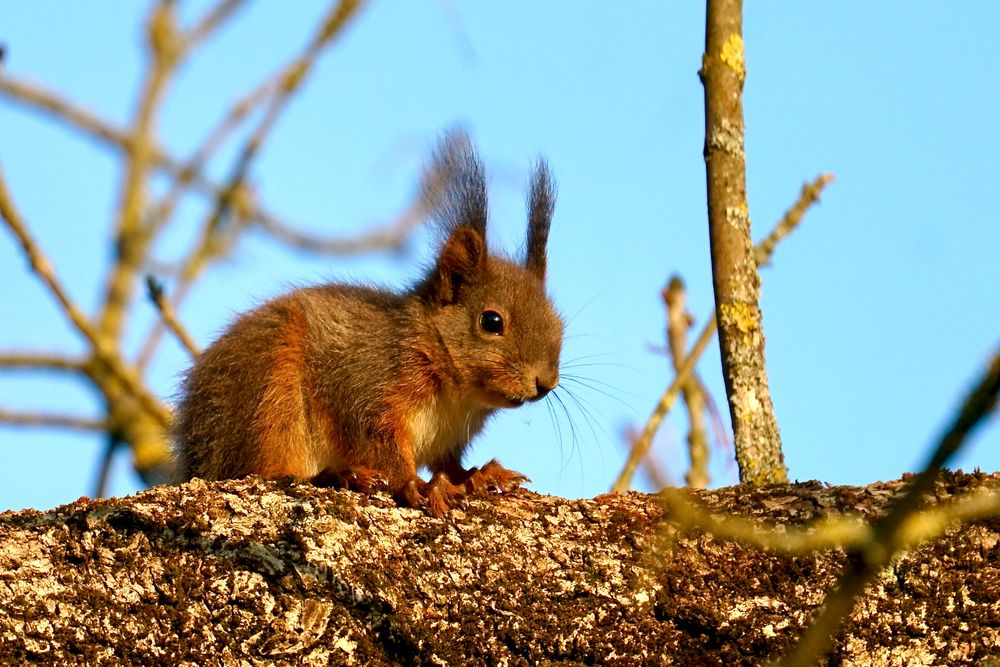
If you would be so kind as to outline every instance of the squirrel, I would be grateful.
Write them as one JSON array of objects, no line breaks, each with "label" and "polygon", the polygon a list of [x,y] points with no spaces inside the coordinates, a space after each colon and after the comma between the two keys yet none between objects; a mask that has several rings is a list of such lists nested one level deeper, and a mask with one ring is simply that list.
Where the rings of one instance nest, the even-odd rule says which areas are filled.
[{"label": "squirrel", "polygon": [[[367,286],[332,283],[296,289],[241,315],[196,360],[184,380],[173,434],[181,477],[219,480],[256,474],[268,479],[289,478],[368,493],[387,489],[401,505],[423,508],[438,517],[464,497],[511,491],[529,479],[492,461],[479,468],[464,468],[462,455],[495,411],[540,400],[558,385],[563,323],[545,289],[546,248],[555,201],[555,188],[544,159],[532,171],[527,201],[528,223],[526,250],[520,262],[487,251],[487,190],[483,166],[468,137],[454,132],[442,140],[423,179],[424,199],[444,238],[430,270],[407,291],[395,292]],[[429,482],[417,475],[423,467],[430,469]]]}]

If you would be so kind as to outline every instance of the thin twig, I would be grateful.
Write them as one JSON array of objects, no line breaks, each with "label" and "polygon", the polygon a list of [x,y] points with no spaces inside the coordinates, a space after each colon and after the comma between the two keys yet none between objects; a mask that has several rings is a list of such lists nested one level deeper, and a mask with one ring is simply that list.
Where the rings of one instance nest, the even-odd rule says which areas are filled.
[{"label": "thin twig", "polygon": [[245,4],[245,0],[222,0],[207,13],[186,35],[183,42],[184,51],[189,53],[203,42],[216,30],[224,24],[238,10]]},{"label": "thin twig", "polygon": [[168,0],[161,0],[153,9],[147,24],[147,39],[151,60],[131,128],[115,232],[116,260],[106,282],[104,302],[98,319],[100,335],[112,339],[119,338],[133,294],[135,279],[148,254],[148,248],[152,238],[142,224],[143,209],[147,188],[147,176],[152,165],[154,120],[172,73],[181,57],[182,41],[174,26],[173,3]]},{"label": "thin twig", "polygon": [[146,279],[147,291],[149,297],[158,310],[166,326],[175,336],[193,359],[197,358],[200,353],[199,347],[177,318],[173,308],[169,301],[165,297],[163,286],[154,276],[149,275]]},{"label": "thin twig", "polygon": [[[710,480],[708,470],[708,444],[704,425],[705,399],[701,391],[701,384],[694,374],[682,386],[682,394],[686,404],[689,418],[688,447],[690,462],[690,468],[685,477],[687,485],[694,488],[706,488]],[[686,308],[686,292],[683,281],[678,275],[674,275],[661,293],[667,312],[667,341],[675,371],[684,359],[688,329],[693,325],[693,318]]]},{"label": "thin twig", "polygon": [[6,72],[0,79],[0,94],[19,104],[29,106],[48,113],[58,120],[84,134],[111,144],[122,150],[128,145],[128,139],[125,132],[109,124],[85,109],[70,102],[61,96],[46,90],[38,84],[12,78]]},{"label": "thin twig", "polygon": [[[148,218],[154,231],[168,218],[185,188],[214,200],[217,206],[226,197],[222,187],[212,182],[200,172],[207,155],[211,154],[226,136],[262,102],[270,98],[281,85],[287,67],[236,102],[212,131],[191,159],[183,162],[156,147],[152,147],[151,160],[153,167],[168,174],[172,180],[173,188],[152,210]],[[245,197],[238,202],[247,225],[258,227],[278,240],[306,252],[347,255],[380,250],[398,250],[407,236],[422,220],[422,210],[418,201],[395,220],[380,228],[352,237],[322,237],[300,231],[260,204]],[[7,94],[12,101],[49,113],[57,120],[90,137],[98,139],[120,150],[127,150],[130,143],[127,133],[107,123],[95,115],[36,84],[6,77],[0,78],[0,94]]]},{"label": "thin twig", "polygon": [[85,362],[81,359],[55,354],[31,353],[7,353],[0,355],[0,369],[35,370],[49,370],[64,371],[74,373],[84,373]]},{"label": "thin twig", "polygon": [[691,376],[698,361],[716,331],[716,320],[712,316],[704,326],[694,346],[682,363],[678,367],[675,377],[662,396],[640,435],[636,440],[622,470],[612,487],[613,492],[624,493],[629,489],[638,464],[649,453],[654,435],[679,394],[681,389]]},{"label": "thin twig", "polygon": [[201,237],[182,270],[176,296],[176,300],[182,300],[187,293],[193,281],[220,246],[219,235],[223,232],[232,209],[244,189],[244,184],[250,165],[257,156],[293,95],[300,87],[310,72],[317,58],[324,48],[330,45],[364,3],[359,0],[341,0],[330,12],[301,55],[286,66],[281,75],[281,86],[277,94],[272,96],[260,122],[240,152],[229,178],[223,187],[217,204],[202,228]]},{"label": "thin twig", "polygon": [[162,426],[166,427],[170,422],[170,413],[145,387],[134,370],[122,361],[108,339],[102,336],[90,320],[69,296],[56,275],[53,265],[37,246],[15,207],[8,191],[2,168],[0,166],[0,215],[19,241],[33,271],[42,281],[60,304],[64,312],[76,328],[87,340],[98,358],[120,382]]},{"label": "thin twig", "polygon": [[853,563],[845,570],[835,590],[827,596],[820,612],[785,659],[784,664],[794,667],[812,665],[826,651],[854,606],[855,601],[867,585],[890,561],[899,550],[906,547],[906,538],[910,531],[912,516],[937,479],[940,469],[966,441],[967,437],[995,407],[1000,389],[1000,348],[992,354],[984,375],[969,393],[952,424],[942,437],[921,473],[914,478],[903,495],[894,503],[885,516],[876,523],[873,529],[874,537],[850,552]]},{"label": "thin twig", "polygon": [[122,442],[115,434],[109,434],[102,456],[93,496],[95,498],[101,498],[105,497],[110,477],[111,468],[113,464],[115,455]]},{"label": "thin twig", "polygon": [[50,427],[99,432],[108,430],[108,422],[104,420],[67,415],[36,412],[16,412],[0,409],[0,425],[6,425],[20,427]]},{"label": "thin twig", "polygon": [[[226,246],[223,238],[234,208],[247,197],[245,182],[249,169],[293,95],[306,79],[320,53],[340,35],[350,20],[365,4],[365,0],[341,0],[331,10],[301,54],[282,70],[280,89],[271,97],[260,122],[239,153],[229,178],[220,189],[216,205],[202,227],[198,241],[182,265],[173,301],[176,306],[184,301],[197,277],[211,260],[221,255],[220,249]],[[145,363],[150,359],[163,330],[155,325],[143,347],[140,357]]]},{"label": "thin twig", "polygon": [[[713,316],[707,320],[694,346],[682,364],[678,366],[674,381],[670,384],[660,399],[612,487],[613,491],[623,493],[630,488],[632,478],[641,458],[647,454],[652,444],[652,440],[661,423],[671,408],[681,387],[693,370],[698,359],[716,331],[716,318]],[[783,217],[777,226],[783,228],[783,232],[772,231],[764,241],[754,251],[754,257],[764,265],[768,265],[778,241],[793,231],[802,220],[803,215],[793,215],[792,212],[800,208],[804,211],[818,199],[812,195],[812,191],[804,187],[801,195],[794,205]],[[822,175],[813,181],[812,186],[818,187],[820,191],[834,179],[829,175]]]},{"label": "thin twig", "polygon": [[419,226],[426,216],[426,207],[423,198],[419,197],[399,216],[387,224],[352,237],[318,237],[287,226],[279,220],[262,216],[258,217],[256,221],[261,229],[287,245],[303,251],[321,254],[353,255],[376,250],[398,251],[403,247],[405,239]]},{"label": "thin twig", "polygon": [[771,233],[756,245],[754,251],[754,257],[759,267],[767,266],[777,244],[794,230],[801,222],[809,208],[818,201],[823,190],[836,179],[833,173],[826,173],[819,176],[811,182],[804,183],[798,199],[794,205],[786,211],[781,221],[772,229]]}]

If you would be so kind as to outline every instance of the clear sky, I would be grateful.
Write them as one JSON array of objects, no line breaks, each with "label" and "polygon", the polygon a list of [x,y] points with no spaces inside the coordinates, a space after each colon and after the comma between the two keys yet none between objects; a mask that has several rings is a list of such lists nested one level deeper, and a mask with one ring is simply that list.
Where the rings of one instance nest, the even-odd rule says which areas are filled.
[{"label": "clear sky", "polygon": [[[569,322],[564,357],[593,388],[572,388],[585,410],[555,428],[543,404],[500,414],[468,454],[473,465],[495,457],[530,476],[537,491],[578,498],[606,491],[622,465],[624,428],[641,426],[670,378],[663,346],[664,315],[658,291],[678,271],[690,287],[690,308],[701,324],[712,305],[705,207],[703,96],[697,74],[704,43],[704,9],[696,2],[439,2],[374,2],[325,57],[280,122],[251,173],[263,203],[303,229],[334,236],[393,218],[413,196],[420,164],[442,130],[462,124],[476,140],[491,176],[493,242],[514,252],[524,233],[523,184],[535,155],[546,154],[560,186],[550,245],[550,292]],[[1000,4],[882,3],[749,2],[745,18],[748,187],[755,234],[759,239],[795,199],[803,182],[829,170],[838,177],[797,233],[782,243],[762,280],[768,371],[791,477],[857,485],[915,470],[1000,337],[1000,214],[996,205],[999,178]],[[76,299],[91,313],[100,302],[120,167],[108,149],[0,99],[0,162],[18,205]],[[0,4],[0,40],[6,47],[4,72],[39,82],[123,126],[131,116],[142,68],[142,3],[37,1]],[[179,157],[189,154],[231,101],[299,50],[324,6],[270,0],[255,2],[179,73],[156,123],[159,140]],[[401,286],[418,274],[430,253],[423,235],[403,255],[350,261],[297,254],[251,233],[228,261],[212,268],[179,313],[197,340],[206,345],[236,313],[293,285],[348,277]],[[51,507],[92,492],[102,440],[98,436],[0,426],[0,508]],[[0,233],[0,351],[84,349],[3,229]],[[96,414],[98,400],[86,387],[61,377],[0,371],[0,409]],[[682,410],[667,420],[656,444],[662,465],[677,481],[683,477],[685,424]],[[204,214],[204,204],[192,198],[156,253],[167,262],[182,255]],[[955,465],[1000,470],[1000,427],[995,419],[969,445]],[[171,401],[188,358],[171,340],[151,368],[151,386]],[[699,370],[727,419],[717,348],[711,347]],[[122,495],[140,488],[125,455],[116,463],[111,490]],[[129,327],[128,350],[137,350],[154,312],[142,303]],[[714,449],[713,483],[733,484],[737,472],[726,450]],[[210,165],[217,178],[230,171],[232,148]],[[183,17],[200,16],[206,2],[183,3]]]}]

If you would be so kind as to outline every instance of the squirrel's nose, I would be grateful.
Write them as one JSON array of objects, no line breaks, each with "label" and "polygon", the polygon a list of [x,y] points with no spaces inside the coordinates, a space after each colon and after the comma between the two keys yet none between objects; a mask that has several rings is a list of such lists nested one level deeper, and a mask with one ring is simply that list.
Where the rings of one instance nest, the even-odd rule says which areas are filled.
[{"label": "squirrel's nose", "polygon": [[536,376],[536,393],[535,400],[541,399],[554,389],[558,384],[559,379],[557,371],[553,376]]}]

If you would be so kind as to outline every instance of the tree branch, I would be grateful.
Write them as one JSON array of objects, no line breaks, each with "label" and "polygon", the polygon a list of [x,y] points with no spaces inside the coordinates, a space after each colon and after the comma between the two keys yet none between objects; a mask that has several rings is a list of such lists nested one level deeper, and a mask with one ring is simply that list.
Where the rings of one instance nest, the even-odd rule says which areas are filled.
[{"label": "tree branch", "polygon": [[57,354],[29,353],[14,353],[0,354],[0,369],[29,370],[47,370],[64,371],[74,373],[85,373],[85,362],[80,359]]},{"label": "tree branch", "polygon": [[[706,488],[709,482],[708,463],[708,443],[704,425],[705,399],[696,376],[692,374],[682,388],[682,392],[687,408],[689,419],[688,447],[691,466],[685,477],[687,485],[694,488]],[[675,371],[684,360],[688,330],[693,324],[693,318],[686,308],[686,293],[683,281],[678,275],[674,275],[661,293],[667,312],[667,342]]]},{"label": "tree branch", "polygon": [[[222,255],[221,249],[226,247],[224,239],[233,210],[248,199],[245,181],[250,167],[291,98],[305,80],[321,52],[335,40],[352,18],[365,5],[364,0],[340,0],[330,11],[321,24],[320,28],[308,43],[301,55],[293,59],[281,72],[278,78],[279,84],[274,94],[270,96],[268,105],[260,122],[241,150],[225,185],[220,188],[215,207],[202,226],[198,241],[182,264],[174,297],[174,306],[183,302],[200,273],[213,259]],[[140,368],[151,359],[162,333],[162,327],[157,323],[151,331],[140,353]],[[268,85],[258,87],[257,91],[266,90]]]},{"label": "tree branch", "polygon": [[52,427],[86,431],[101,432],[108,430],[108,423],[104,420],[58,414],[34,412],[16,412],[0,409],[0,424],[19,427]]},{"label": "tree branch", "polygon": [[152,275],[146,277],[147,292],[150,299],[158,310],[166,327],[172,332],[193,359],[197,358],[200,353],[199,347],[177,318],[173,308],[170,303],[165,297],[163,285]]},{"label": "tree branch", "polygon": [[[982,377],[969,393],[954,421],[942,437],[924,468],[909,485],[906,491],[874,526],[874,538],[859,545],[849,553],[853,561],[842,575],[835,590],[827,596],[821,611],[788,656],[785,664],[794,667],[813,665],[819,656],[826,651],[855,602],[869,582],[883,569],[900,550],[908,546],[906,539],[912,533],[914,522],[913,515],[926,494],[931,490],[943,465],[961,448],[967,437],[995,407],[1000,389],[1000,348],[993,354]],[[995,511],[997,500],[979,499],[987,507],[987,511]]]},{"label": "tree branch", "polygon": [[77,329],[87,340],[98,358],[128,391],[164,428],[170,423],[170,413],[143,385],[134,370],[122,361],[108,339],[102,336],[84,313],[69,296],[56,275],[53,265],[38,247],[29,233],[14,205],[7,188],[6,180],[0,167],[0,215],[19,241],[33,271],[47,287],[60,304],[64,312]]},{"label": "tree branch", "polygon": [[207,13],[186,35],[183,42],[183,50],[188,53],[195,49],[228,20],[245,4],[245,0],[222,0]]},{"label": "tree branch", "polygon": [[107,281],[103,308],[98,318],[100,335],[116,341],[120,336],[127,310],[131,301],[136,277],[148,255],[148,248],[152,238],[142,223],[143,207],[146,196],[146,182],[148,171],[152,167],[154,119],[172,74],[182,55],[182,41],[174,25],[173,4],[168,0],[164,0],[156,4],[149,18],[147,40],[151,59],[130,132],[127,147],[125,168],[115,233],[116,260]]},{"label": "tree branch", "polygon": [[[653,438],[660,425],[672,406],[682,386],[692,374],[699,358],[716,330],[716,317],[711,317],[705,324],[694,347],[689,353],[683,363],[678,366],[673,382],[668,386],[647,422],[642,433],[635,442],[621,472],[612,487],[613,491],[622,493],[630,489],[632,477],[641,459],[646,456],[652,445]],[[754,257],[764,265],[768,265],[778,242],[792,232],[802,221],[805,210],[818,200],[818,195],[824,187],[834,180],[830,175],[823,175],[814,180],[810,185],[804,186],[799,198],[793,206],[783,217],[776,227],[754,251]],[[813,187],[818,189],[814,196]],[[800,210],[804,213],[792,213]]]},{"label": "tree branch", "polygon": [[723,372],[734,433],[734,441],[741,482],[757,485],[787,481],[778,426],[773,410],[766,373],[762,319],[758,301],[760,281],[752,245],[746,191],[742,89],[746,74],[742,36],[742,0],[708,0],[706,25],[706,48],[700,73],[705,90],[706,128],[705,153],[713,279]]}]

